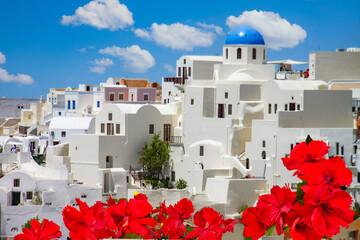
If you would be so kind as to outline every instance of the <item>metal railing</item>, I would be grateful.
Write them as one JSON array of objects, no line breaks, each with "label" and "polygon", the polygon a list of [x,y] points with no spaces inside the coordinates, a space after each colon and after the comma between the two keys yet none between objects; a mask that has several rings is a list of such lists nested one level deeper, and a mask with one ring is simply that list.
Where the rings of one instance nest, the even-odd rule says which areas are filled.
[{"label": "metal railing", "polygon": [[174,144],[182,144],[182,137],[180,136],[170,136],[170,140],[169,143]]}]

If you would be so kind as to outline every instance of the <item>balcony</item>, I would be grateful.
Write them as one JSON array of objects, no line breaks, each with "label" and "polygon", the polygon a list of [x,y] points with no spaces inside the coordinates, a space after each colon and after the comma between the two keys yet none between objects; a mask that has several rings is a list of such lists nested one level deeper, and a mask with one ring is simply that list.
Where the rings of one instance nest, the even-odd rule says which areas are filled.
[{"label": "balcony", "polygon": [[177,84],[184,85],[185,83],[185,78],[179,77],[164,77],[163,80],[164,78],[164,82],[174,82],[172,83]]},{"label": "balcony", "polygon": [[170,136],[170,140],[169,143],[175,145],[182,145],[182,137],[180,136]]}]

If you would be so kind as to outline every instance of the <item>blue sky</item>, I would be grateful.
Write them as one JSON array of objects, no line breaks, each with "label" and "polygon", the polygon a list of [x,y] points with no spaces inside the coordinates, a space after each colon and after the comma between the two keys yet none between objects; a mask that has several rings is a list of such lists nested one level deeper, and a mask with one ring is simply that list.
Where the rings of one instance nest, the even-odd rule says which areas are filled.
[{"label": "blue sky", "polygon": [[183,55],[212,55],[221,54],[226,35],[232,29],[242,24],[247,24],[257,28],[263,35],[268,48],[268,60],[292,59],[302,61],[308,61],[308,54],[313,51],[333,51],[337,48],[360,47],[360,0],[341,1],[333,0],[283,1],[254,0],[250,1],[231,0],[213,1],[192,0],[168,1],[93,0],[50,0],[0,0],[0,97],[39,97],[48,93],[49,88],[77,87],[80,82],[96,85],[110,77],[146,78],[153,82],[161,82],[161,78],[175,75],[174,69],[177,59]]}]

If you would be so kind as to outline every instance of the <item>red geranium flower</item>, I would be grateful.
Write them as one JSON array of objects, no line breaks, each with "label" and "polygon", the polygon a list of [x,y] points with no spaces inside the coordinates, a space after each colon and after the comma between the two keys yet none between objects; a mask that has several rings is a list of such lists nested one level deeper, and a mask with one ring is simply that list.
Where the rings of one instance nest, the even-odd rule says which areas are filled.
[{"label": "red geranium flower", "polygon": [[352,222],[354,218],[354,211],[349,208],[352,202],[351,196],[346,192],[340,189],[336,189],[332,192],[327,188],[319,188],[318,191],[311,191],[305,192],[304,199],[304,206],[301,208],[305,211],[312,213],[311,215],[307,217],[307,222],[311,221],[313,228],[318,234],[323,235],[330,237],[339,232],[340,226],[344,227],[348,227],[348,224]]},{"label": "red geranium flower", "polygon": [[166,235],[167,234],[165,229],[161,226],[163,226],[163,223],[166,219],[167,212],[166,210],[167,208],[165,204],[165,199],[161,204],[160,202],[160,207],[155,209],[152,211],[152,215],[156,222],[155,226],[151,229],[150,228],[150,232],[147,237],[147,238],[152,239],[161,239],[162,237],[162,235]]},{"label": "red geranium flower", "polygon": [[304,191],[309,188],[321,186],[328,186],[332,190],[340,187],[341,186],[350,186],[352,179],[352,172],[347,168],[345,163],[343,159],[339,157],[334,157],[324,161],[320,164],[313,165],[306,167],[302,170],[303,175],[299,176],[300,179],[304,179],[308,185],[303,187]]},{"label": "red geranium flower", "polygon": [[98,202],[90,208],[88,206],[85,202],[80,201],[80,199],[76,199],[77,204],[78,203],[80,211],[70,206],[65,207],[62,213],[64,222],[66,226],[70,232],[70,236],[72,240],[80,240],[108,238],[112,235],[111,231],[107,229],[104,219],[104,209],[102,203]]},{"label": "red geranium flower", "polygon": [[189,219],[194,211],[194,209],[191,200],[184,198],[183,198],[173,206],[171,204],[167,209],[167,214],[169,215],[167,219],[165,220],[163,224],[163,228],[169,233],[171,239],[172,238],[179,238],[180,236],[184,236],[184,232],[186,232],[186,229],[183,223],[185,219]]},{"label": "red geranium flower", "polygon": [[317,233],[312,229],[311,222],[305,221],[307,220],[303,217],[306,217],[312,214],[312,212],[308,212],[303,209],[302,208],[299,202],[296,202],[293,206],[291,210],[288,214],[286,218],[286,222],[287,224],[290,228],[290,235],[292,239],[297,240],[319,240],[324,236]]},{"label": "red geranium flower", "polygon": [[262,237],[265,233],[266,229],[264,223],[260,222],[259,217],[261,213],[260,209],[259,209],[255,207],[249,207],[243,212],[242,217],[242,222],[245,226],[243,234],[246,237],[250,237],[254,240],[256,240]]},{"label": "red geranium flower", "polygon": [[274,186],[271,190],[271,194],[264,195],[260,196],[257,206],[261,211],[260,220],[265,223],[266,227],[272,226],[272,225],[276,224],[277,233],[280,235],[283,231],[283,226],[286,216],[291,209],[292,205],[296,200],[296,192],[292,192],[288,186],[281,188],[278,186]]},{"label": "red geranium flower", "polygon": [[43,219],[42,225],[38,220],[34,219],[30,222],[31,227],[30,228],[30,229],[26,228],[22,229],[23,233],[15,236],[14,240],[49,240],[56,239],[62,236],[61,232],[59,231],[60,227],[55,223],[46,219]]},{"label": "red geranium flower", "polygon": [[205,207],[207,208],[204,208],[200,211],[195,213],[194,218],[194,224],[198,226],[194,230],[187,234],[186,239],[196,238],[199,237],[198,240],[220,240],[222,236],[227,230],[226,228],[219,226],[223,225],[223,216],[221,215],[213,209],[209,207]]},{"label": "red geranium flower", "polygon": [[317,163],[321,162],[323,158],[328,152],[329,146],[327,146],[325,142],[321,141],[316,141],[312,140],[307,146],[306,142],[303,142],[295,146],[293,150],[291,151],[290,156],[291,157],[286,158],[282,158],[283,163],[285,167],[289,170],[298,170],[302,168],[305,163]]},{"label": "red geranium flower", "polygon": [[119,238],[124,234],[133,233],[138,234],[144,237],[148,234],[148,229],[146,225],[151,226],[155,225],[155,220],[147,216],[150,214],[153,209],[149,202],[145,200],[141,199],[130,199],[129,203],[125,199],[121,199],[116,206],[112,206],[105,210],[105,219],[110,229],[117,231],[115,236]]}]

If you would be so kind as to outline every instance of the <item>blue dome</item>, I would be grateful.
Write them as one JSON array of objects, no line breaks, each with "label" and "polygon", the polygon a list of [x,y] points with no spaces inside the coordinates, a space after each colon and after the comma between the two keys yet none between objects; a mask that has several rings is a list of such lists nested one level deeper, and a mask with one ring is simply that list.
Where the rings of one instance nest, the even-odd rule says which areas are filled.
[{"label": "blue dome", "polygon": [[225,45],[240,45],[238,44],[245,45],[265,45],[265,43],[262,36],[258,31],[251,27],[246,25],[245,25],[233,30],[229,35],[228,33],[225,43]]}]

